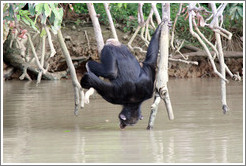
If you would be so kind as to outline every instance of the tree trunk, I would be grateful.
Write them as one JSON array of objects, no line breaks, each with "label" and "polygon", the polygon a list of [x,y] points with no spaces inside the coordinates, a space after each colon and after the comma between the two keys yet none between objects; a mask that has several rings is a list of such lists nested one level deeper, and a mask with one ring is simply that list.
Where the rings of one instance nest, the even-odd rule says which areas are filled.
[{"label": "tree trunk", "polygon": [[170,4],[166,3],[164,7],[163,17],[164,25],[162,26],[160,40],[160,58],[157,64],[158,68],[156,79],[156,87],[155,98],[154,102],[151,107],[151,112],[147,129],[152,129],[153,127],[155,118],[158,110],[158,106],[161,98],[162,99],[163,99],[165,103],[168,116],[170,120],[173,120],[174,118],[171,102],[167,86],[168,78],[168,66],[169,46],[169,29],[168,24],[170,20],[170,14],[169,16],[170,8]]},{"label": "tree trunk", "polygon": [[97,16],[96,12],[95,11],[94,7],[92,3],[87,3],[87,7],[88,7],[89,14],[91,18],[93,25],[95,36],[97,43],[98,53],[99,55],[104,45],[104,42],[100,26]]}]

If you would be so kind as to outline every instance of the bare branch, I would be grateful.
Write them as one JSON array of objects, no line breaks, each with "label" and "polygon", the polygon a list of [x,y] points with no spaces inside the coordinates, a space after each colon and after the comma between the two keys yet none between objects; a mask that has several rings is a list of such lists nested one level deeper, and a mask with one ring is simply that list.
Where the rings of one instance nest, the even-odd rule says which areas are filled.
[{"label": "bare branch", "polygon": [[27,70],[28,66],[24,66],[23,70],[23,74],[19,77],[20,80],[24,80],[22,79],[26,78],[30,81],[32,81],[31,77],[28,75]]},{"label": "bare branch", "polygon": [[45,25],[45,30],[47,34],[48,37],[48,41],[51,51],[50,57],[53,57],[56,53],[54,46],[52,42],[51,35],[48,27]]},{"label": "bare branch", "polygon": [[[193,10],[189,10],[189,19],[190,32],[192,35],[192,36],[196,37],[205,50],[208,55],[210,61],[212,65],[214,71],[219,77],[227,82],[229,81],[219,73],[216,68],[214,61],[210,52],[208,48],[204,42],[203,41],[198,34],[193,31],[193,23],[195,23],[195,22],[194,18],[196,14],[195,13]],[[194,4],[195,3],[191,3],[189,6],[189,9],[192,8],[193,8]]]},{"label": "bare branch", "polygon": [[209,23],[211,24],[206,24],[209,28],[216,32],[225,37],[229,40],[231,40],[232,34],[232,33],[226,30],[220,26],[219,27],[219,22],[218,24],[215,22],[218,22],[218,19],[221,18],[220,21],[221,19],[221,24],[222,26],[223,18],[223,12],[227,4],[228,3],[225,3],[221,4],[221,5],[218,9],[217,11],[215,3],[211,3],[211,6],[213,14],[213,20]]},{"label": "bare branch", "polygon": [[44,73],[46,73],[46,71],[42,66],[39,61],[39,58],[38,57],[35,49],[32,41],[29,33],[27,33],[28,39],[30,45],[34,56],[36,61],[36,63],[39,69]]},{"label": "bare branch", "polygon": [[97,16],[96,12],[95,11],[94,7],[92,3],[87,3],[88,10],[92,21],[95,35],[97,43],[98,51],[99,55],[104,45],[104,42],[100,26]]},{"label": "bare branch", "polygon": [[196,61],[190,61],[179,59],[177,59],[169,58],[170,61],[180,62],[188,64],[198,65],[198,62]]},{"label": "bare branch", "polygon": [[139,31],[141,28],[141,27],[139,24],[135,32],[128,43],[128,47],[133,51],[133,47],[131,45],[133,41],[137,35]]},{"label": "bare branch", "polygon": [[[75,69],[69,53],[65,44],[64,39],[60,30],[58,30],[57,34],[58,40],[60,44],[64,55],[67,63],[67,65],[70,71],[70,76],[71,74],[72,82],[74,87],[75,95],[74,93],[75,99],[75,105],[74,114],[77,115],[78,115],[79,104],[80,102],[79,97],[80,93],[81,95],[84,93],[79,91],[83,91],[83,90],[79,82],[78,81]],[[81,98],[81,106],[84,106],[84,99],[82,97],[84,96],[80,96]]]},{"label": "bare branch", "polygon": [[[226,75],[226,70],[224,60],[224,56],[222,46],[220,33],[215,33],[216,41],[219,54],[219,58],[221,74],[224,78]],[[221,80],[221,97],[222,107],[223,113],[226,113],[229,109],[227,105],[226,98],[226,82],[223,80]],[[215,4],[216,3],[212,3],[211,5],[214,16],[214,17],[211,24],[217,26],[219,26],[219,21],[218,17],[223,15],[222,14],[222,13],[226,5],[226,3],[219,9],[217,11]]]},{"label": "bare branch", "polygon": [[144,20],[142,8],[144,3],[138,3],[138,23],[142,28],[144,26],[145,22]]},{"label": "bare branch", "polygon": [[115,29],[112,17],[110,12],[110,8],[108,3],[104,3],[105,10],[107,14],[109,22],[111,29],[112,32],[115,39],[118,40],[117,34]]},{"label": "bare branch", "polygon": [[[45,49],[45,41],[46,37],[45,34],[42,38],[42,44],[43,42],[42,47],[42,52],[40,65],[43,67],[44,65]],[[40,70],[38,76],[37,80],[37,84],[39,84],[41,82],[42,72],[43,74],[42,70]]]},{"label": "bare branch", "polygon": [[156,3],[152,3],[152,8],[156,17],[158,25],[159,24],[161,23],[161,19],[158,11],[156,7]]},{"label": "bare branch", "polygon": [[174,38],[174,34],[176,25],[178,18],[180,15],[183,3],[180,3],[178,13],[176,15],[172,29],[172,33],[171,40],[170,44],[172,49],[174,50],[174,44],[173,46]]},{"label": "bare branch", "polygon": [[84,29],[85,36],[87,40],[88,48],[89,50],[90,48],[90,44],[89,39],[87,33],[86,29],[85,31]]}]

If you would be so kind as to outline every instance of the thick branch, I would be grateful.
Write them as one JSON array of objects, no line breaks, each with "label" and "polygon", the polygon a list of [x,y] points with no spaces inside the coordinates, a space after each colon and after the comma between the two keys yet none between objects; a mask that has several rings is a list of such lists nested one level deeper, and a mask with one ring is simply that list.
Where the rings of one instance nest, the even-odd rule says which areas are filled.
[{"label": "thick branch", "polygon": [[105,10],[107,14],[109,22],[111,29],[112,32],[115,39],[118,40],[117,34],[115,28],[112,17],[110,12],[108,3],[104,3]]},{"label": "thick branch", "polygon": [[158,25],[159,24],[161,23],[161,18],[158,11],[156,7],[156,3],[152,3],[152,8],[156,17]]},{"label": "thick branch", "polygon": [[104,42],[100,26],[97,16],[96,12],[95,11],[94,7],[92,3],[87,3],[88,10],[92,21],[95,35],[97,43],[98,53],[100,54],[101,51],[104,45]]}]

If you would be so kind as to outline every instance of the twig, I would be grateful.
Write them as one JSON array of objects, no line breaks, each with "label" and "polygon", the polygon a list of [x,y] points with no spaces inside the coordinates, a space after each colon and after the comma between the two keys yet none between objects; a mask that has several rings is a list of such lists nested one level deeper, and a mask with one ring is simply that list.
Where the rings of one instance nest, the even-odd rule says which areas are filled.
[{"label": "twig", "polygon": [[180,49],[181,49],[183,45],[185,40],[183,40],[180,45],[176,50],[175,53],[179,53],[183,58],[183,59],[188,60],[188,56],[183,55],[180,51]]},{"label": "twig", "polygon": [[180,3],[178,13],[176,15],[172,30],[171,42],[170,43],[172,49],[174,50],[174,46],[173,43],[174,39],[174,35],[177,19],[178,21],[178,18],[180,15],[183,3]]},{"label": "twig", "polygon": [[145,24],[146,28],[145,37],[146,40],[150,40],[150,36],[149,32],[148,28],[149,30],[149,23],[151,22],[153,15],[153,10],[151,7],[151,10]]},{"label": "twig", "polygon": [[[40,64],[43,68],[44,64],[45,50],[45,41],[46,37],[45,34],[42,38],[42,49],[41,60]],[[37,84],[36,82],[37,86],[41,81],[43,71],[41,70],[40,69],[37,79]]]},{"label": "twig", "polygon": [[145,27],[142,27],[141,34],[142,35],[140,35],[142,40],[144,41],[146,46],[150,45],[149,44],[149,40],[148,42],[144,37],[144,33]]},{"label": "twig", "polygon": [[225,37],[229,40],[231,40],[232,34],[232,33],[228,31],[223,28],[218,26],[217,24],[216,26],[216,19],[218,19],[220,17],[222,21],[223,16],[224,15],[222,15],[225,8],[227,4],[228,3],[224,3],[223,5],[222,3],[218,9],[217,11],[216,6],[212,5],[211,6],[213,13],[213,17],[214,15],[212,22],[211,20],[210,24],[204,24],[206,25],[215,32],[216,32]]},{"label": "twig", "polygon": [[23,70],[23,74],[19,77],[20,80],[24,80],[22,79],[26,78],[30,81],[32,81],[31,77],[28,75],[27,70],[28,66],[24,66]]},{"label": "twig", "polygon": [[218,52],[215,46],[210,42],[208,40],[200,31],[194,19],[193,18],[193,22],[195,29],[197,32],[202,38],[215,52],[216,56],[218,56]]},{"label": "twig", "polygon": [[128,47],[132,50],[133,50],[133,47],[131,45],[133,41],[137,35],[139,31],[141,28],[141,27],[139,24],[135,32],[128,43]]},{"label": "twig", "polygon": [[29,33],[27,33],[28,39],[29,42],[34,56],[36,61],[36,63],[40,70],[44,73],[45,73],[48,71],[44,69],[40,63],[36,52],[33,44]]},{"label": "twig", "polygon": [[47,26],[45,24],[45,30],[47,34],[48,38],[48,40],[51,51],[50,57],[53,57],[56,53],[54,46],[52,42],[52,41],[51,37],[50,32]]},{"label": "twig", "polygon": [[182,62],[187,64],[191,64],[198,65],[198,62],[196,61],[190,61],[179,59],[168,58],[168,60],[178,62]]},{"label": "twig", "polygon": [[84,31],[87,42],[88,46],[88,49],[90,49],[90,44],[89,39],[87,33],[87,31],[85,29]]},{"label": "twig", "polygon": [[[216,68],[214,61],[210,52],[207,46],[206,45],[197,33],[193,31],[193,23],[195,22],[194,18],[195,14],[192,10],[189,10],[189,20],[190,32],[192,35],[193,36],[197,38],[200,43],[204,48],[209,58],[212,65],[214,71],[219,77],[227,82],[229,81],[219,73]],[[189,8],[192,8],[192,5],[194,5],[194,4],[190,4]]]}]

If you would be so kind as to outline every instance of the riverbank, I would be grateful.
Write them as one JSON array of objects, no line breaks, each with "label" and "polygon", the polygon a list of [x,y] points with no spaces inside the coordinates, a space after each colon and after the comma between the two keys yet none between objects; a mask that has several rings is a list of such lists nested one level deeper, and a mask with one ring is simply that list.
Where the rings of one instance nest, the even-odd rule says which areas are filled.
[{"label": "riverbank", "polygon": [[[94,35],[92,24],[86,22],[78,24],[70,21],[64,21],[62,29],[63,36],[65,39],[66,44],[74,63],[78,77],[79,79],[83,75],[86,70],[85,67],[85,63],[89,60],[94,60],[99,61],[100,57],[97,52],[97,47]],[[180,51],[189,57],[189,61],[194,61],[198,62],[198,65],[188,64],[181,62],[169,61],[169,76],[177,78],[185,78],[218,77],[214,74],[212,66],[206,54],[202,51],[194,47],[190,46],[184,46]],[[56,55],[49,59],[49,72],[53,73],[63,71],[65,71],[67,68],[66,62],[63,56],[59,43],[58,43],[55,35],[52,35],[54,46],[56,51]],[[229,68],[233,73],[238,73],[241,77],[243,74],[243,52],[239,50],[240,51],[225,51],[225,62]],[[18,79],[22,73],[22,71],[15,69],[10,68],[11,65],[4,63],[3,69],[5,74],[6,72],[8,74],[6,79]],[[117,34],[120,42],[127,45],[132,35],[133,34],[127,33],[123,33],[118,27]],[[109,38],[113,38],[110,28],[107,26],[101,26],[103,36],[105,41]],[[138,35],[133,43],[133,46],[139,46],[146,50],[148,49],[144,44],[143,40]],[[140,62],[144,60],[146,54],[136,51],[133,53]],[[46,44],[47,52],[49,52],[49,46],[47,41]],[[219,69],[219,62],[215,61],[218,71]],[[31,79],[37,79],[30,73],[28,74],[33,78]],[[40,54],[41,48],[37,50],[37,54]],[[69,79],[69,74],[67,78]],[[11,73],[9,70],[11,69]]]}]

